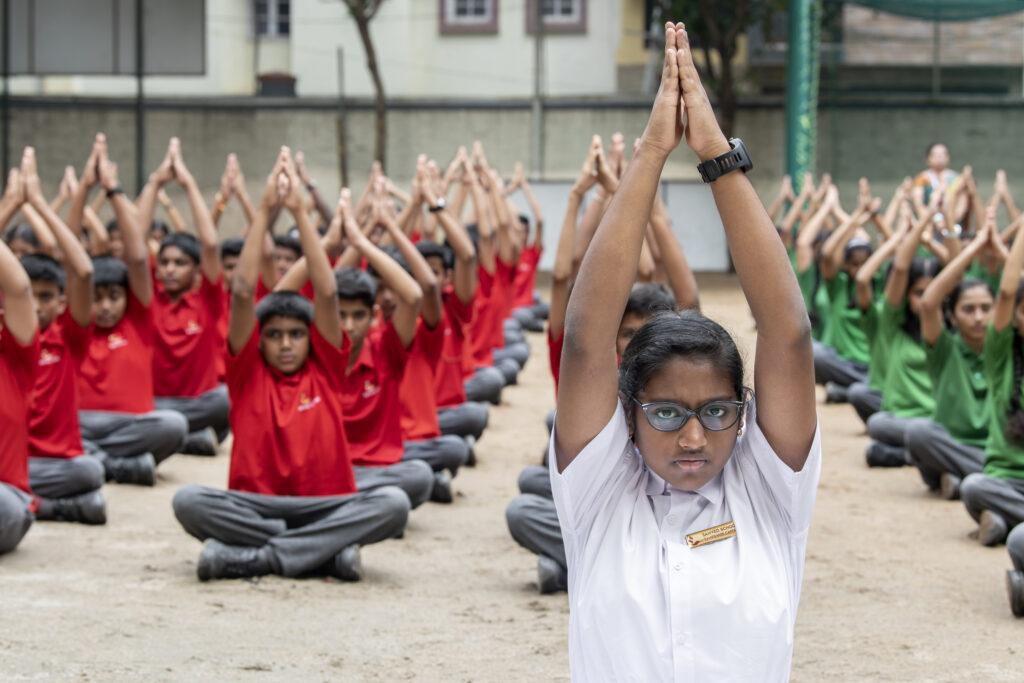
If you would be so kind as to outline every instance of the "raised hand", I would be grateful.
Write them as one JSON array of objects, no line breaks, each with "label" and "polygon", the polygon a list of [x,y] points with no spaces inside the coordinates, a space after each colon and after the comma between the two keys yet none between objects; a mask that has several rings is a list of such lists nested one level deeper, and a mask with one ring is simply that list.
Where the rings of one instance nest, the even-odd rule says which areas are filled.
[{"label": "raised hand", "polygon": [[98,133],[95,138],[90,154],[84,166],[81,178],[81,183],[87,191],[99,182],[99,162],[101,151],[106,146],[105,137],[102,133]]},{"label": "raised hand", "polygon": [[[675,24],[674,39],[676,69],[683,100],[682,111],[685,116],[685,132],[687,143],[702,161],[707,160],[728,152],[731,148],[716,118],[694,63],[688,37],[683,24]],[[667,44],[669,29],[666,25],[666,40]]]},{"label": "raised hand", "polygon": [[792,202],[796,199],[791,178],[787,173],[783,178],[780,193],[784,198]]},{"label": "raised hand", "polygon": [[1009,190],[1006,171],[1000,168],[996,173],[994,187],[994,193],[997,195],[1003,195],[1007,194]]},{"label": "raised hand", "polygon": [[3,202],[14,207],[13,210],[22,205],[25,201],[25,193],[20,170],[19,168],[12,168],[9,172],[3,196]]},{"label": "raised hand", "polygon": [[169,146],[169,151],[172,161],[172,169],[175,177],[182,186],[188,186],[195,183],[195,179],[185,164],[182,154],[180,140],[176,137],[172,137]]},{"label": "raised hand", "polygon": [[591,150],[588,150],[587,156],[584,162],[579,176],[573,186],[571,191],[581,198],[597,183],[597,177],[594,165],[595,156]]},{"label": "raised hand", "polygon": [[314,184],[305,164],[304,152],[300,150],[295,153],[294,158],[294,165],[296,173],[304,186],[308,186]]},{"label": "raised hand", "polygon": [[40,180],[38,175],[36,155],[33,147],[29,146],[24,148],[21,164],[21,177],[24,189],[24,195],[25,201],[35,205],[41,202],[45,203],[42,192]]},{"label": "raised hand", "polygon": [[99,141],[100,136],[97,136],[100,144],[99,151],[98,164],[99,180],[103,188],[108,191],[115,189],[119,187],[118,172],[117,164],[109,159],[105,136]]},{"label": "raised hand", "polygon": [[621,132],[616,132],[612,134],[609,152],[607,158],[610,168],[611,173],[613,173],[616,178],[620,178],[625,168],[625,138]]},{"label": "raised hand", "polygon": [[[684,105],[678,48],[679,37],[685,35],[683,23],[675,24],[670,22],[665,24],[665,49],[661,82],[657,93],[649,120],[642,136],[644,146],[666,158],[678,145],[683,136],[685,118],[689,113]],[[699,130],[695,132],[695,142],[703,137],[710,137],[705,131],[707,123],[702,120],[700,112],[695,110]],[[699,106],[699,96],[692,96],[695,108]],[[699,79],[695,86],[691,83],[690,88],[699,87]]]},{"label": "raised hand", "polygon": [[282,147],[271,171],[267,178],[260,201],[260,207],[270,213],[281,205],[284,196],[287,192],[288,181],[284,171],[289,152],[287,147]]},{"label": "raised hand", "polygon": [[281,152],[284,157],[284,167],[281,177],[287,179],[283,189],[282,201],[285,207],[290,211],[294,213],[303,210],[304,204],[304,197],[302,191],[302,181],[298,173],[294,162],[287,147],[283,147]]},{"label": "raised hand", "polygon": [[[164,158],[150,176],[150,181],[156,183],[159,187],[174,179],[175,173],[173,166],[172,144],[170,144]],[[172,138],[172,142],[178,138]]]}]

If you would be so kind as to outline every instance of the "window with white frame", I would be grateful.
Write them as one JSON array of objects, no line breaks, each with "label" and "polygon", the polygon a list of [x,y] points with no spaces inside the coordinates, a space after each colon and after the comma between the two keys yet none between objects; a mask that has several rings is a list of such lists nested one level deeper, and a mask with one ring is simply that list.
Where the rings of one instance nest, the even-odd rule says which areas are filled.
[{"label": "window with white frame", "polygon": [[254,0],[255,34],[260,37],[286,37],[290,35],[290,0]]},{"label": "window with white frame", "polygon": [[442,34],[489,33],[497,33],[498,0],[440,0],[440,29]]}]

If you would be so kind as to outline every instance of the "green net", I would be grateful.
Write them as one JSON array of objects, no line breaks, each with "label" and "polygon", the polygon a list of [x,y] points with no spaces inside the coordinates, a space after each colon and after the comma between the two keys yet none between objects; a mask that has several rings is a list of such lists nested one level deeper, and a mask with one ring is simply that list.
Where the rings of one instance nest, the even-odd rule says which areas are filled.
[{"label": "green net", "polygon": [[972,20],[1024,11],[1024,0],[848,0],[852,3],[897,15],[935,21],[963,21]]}]

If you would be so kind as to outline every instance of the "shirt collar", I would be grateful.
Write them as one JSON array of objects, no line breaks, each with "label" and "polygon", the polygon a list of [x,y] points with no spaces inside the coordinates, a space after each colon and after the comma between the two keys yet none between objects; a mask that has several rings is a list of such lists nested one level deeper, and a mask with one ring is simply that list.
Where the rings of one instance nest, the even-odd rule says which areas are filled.
[{"label": "shirt collar", "polygon": [[718,506],[721,502],[723,497],[722,476],[721,472],[703,486],[695,491],[682,491],[671,486],[651,469],[645,466],[647,475],[646,494],[650,496],[679,494],[680,493],[696,493],[712,504]]}]

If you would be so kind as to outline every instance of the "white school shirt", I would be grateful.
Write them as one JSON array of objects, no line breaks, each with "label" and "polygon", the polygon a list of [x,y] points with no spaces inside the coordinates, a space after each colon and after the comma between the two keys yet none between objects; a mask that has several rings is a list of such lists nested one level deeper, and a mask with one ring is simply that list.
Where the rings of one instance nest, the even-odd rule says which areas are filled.
[{"label": "white school shirt", "polygon": [[[794,472],[778,458],[757,425],[754,401],[750,402],[744,429],[722,473],[696,492],[677,491],[648,468],[630,439],[621,402],[607,425],[559,475],[553,435],[549,455],[552,487],[568,560],[570,619],[569,643],[571,672],[573,681],[787,681],[790,673],[794,629],[804,564],[806,543],[821,465],[820,434],[817,430],[803,471]],[[736,537],[690,549],[684,536],[731,521],[736,525]]]}]

